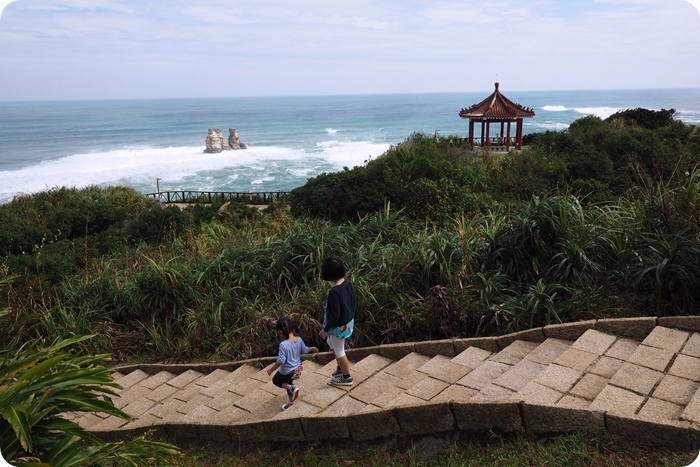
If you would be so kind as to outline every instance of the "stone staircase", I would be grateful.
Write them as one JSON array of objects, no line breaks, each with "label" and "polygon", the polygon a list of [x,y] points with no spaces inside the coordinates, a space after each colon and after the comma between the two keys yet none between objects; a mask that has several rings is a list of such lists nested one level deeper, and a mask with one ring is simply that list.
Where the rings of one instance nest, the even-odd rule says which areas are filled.
[{"label": "stone staircase", "polygon": [[597,320],[550,326],[497,337],[396,344],[349,350],[354,386],[337,387],[327,384],[336,365],[331,353],[319,353],[304,361],[305,371],[298,383],[301,395],[294,406],[285,412],[280,407],[288,400],[285,391],[274,386],[265,369],[276,359],[268,358],[214,365],[142,365],[118,368],[113,377],[122,387],[114,404],[133,417],[131,421],[101,414],[75,414],[72,418],[89,431],[112,440],[152,430],[162,437],[180,443],[346,440],[365,441],[401,435],[416,436],[446,433],[524,432],[529,434],[560,433],[581,430],[605,430],[633,441],[685,451],[700,449],[700,317],[676,317]]}]

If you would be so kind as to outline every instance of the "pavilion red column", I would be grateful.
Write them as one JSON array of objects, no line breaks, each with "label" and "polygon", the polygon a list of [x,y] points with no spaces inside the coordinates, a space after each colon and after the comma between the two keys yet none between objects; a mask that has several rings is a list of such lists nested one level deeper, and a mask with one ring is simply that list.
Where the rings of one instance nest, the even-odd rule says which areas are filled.
[{"label": "pavilion red column", "polygon": [[511,122],[510,119],[507,123],[507,131],[506,144],[506,148],[508,151],[510,147],[511,135]]},{"label": "pavilion red column", "polygon": [[474,146],[474,122],[471,118],[469,121],[469,144],[472,149]]},{"label": "pavilion red column", "polygon": [[489,146],[490,146],[490,121],[487,121],[486,124],[486,145]]}]

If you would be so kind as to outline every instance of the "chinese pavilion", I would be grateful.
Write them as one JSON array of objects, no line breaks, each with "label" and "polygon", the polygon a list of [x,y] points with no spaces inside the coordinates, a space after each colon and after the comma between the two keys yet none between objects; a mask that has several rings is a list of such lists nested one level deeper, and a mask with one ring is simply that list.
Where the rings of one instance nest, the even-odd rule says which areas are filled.
[{"label": "chinese pavilion", "polygon": [[[502,150],[509,151],[512,144],[518,149],[522,149],[523,125],[523,118],[535,116],[533,109],[525,107],[511,101],[499,92],[499,83],[495,82],[495,91],[488,97],[479,103],[463,109],[459,112],[460,118],[469,118],[469,131],[468,140],[471,147],[478,146],[491,147],[495,150]],[[481,123],[481,133],[480,138],[475,138],[475,122]],[[496,128],[495,135],[491,137],[492,125],[500,123],[500,129]],[[515,135],[511,136],[511,123],[516,123]]]}]

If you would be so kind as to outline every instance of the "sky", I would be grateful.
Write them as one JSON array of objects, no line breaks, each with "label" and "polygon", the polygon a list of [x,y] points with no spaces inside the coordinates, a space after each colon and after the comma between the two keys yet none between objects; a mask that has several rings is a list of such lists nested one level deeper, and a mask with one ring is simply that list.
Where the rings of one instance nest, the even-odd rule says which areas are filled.
[{"label": "sky", "polygon": [[498,80],[504,93],[511,91],[606,89],[700,88],[700,0],[356,0],[341,2],[317,0],[0,0],[0,97],[0,101],[374,94],[379,93],[490,92]]}]

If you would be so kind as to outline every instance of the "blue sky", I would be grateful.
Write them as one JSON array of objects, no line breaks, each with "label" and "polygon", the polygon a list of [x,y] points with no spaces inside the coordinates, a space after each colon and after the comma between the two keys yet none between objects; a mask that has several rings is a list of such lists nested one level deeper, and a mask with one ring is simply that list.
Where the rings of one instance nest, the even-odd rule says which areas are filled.
[{"label": "blue sky", "polygon": [[700,0],[563,0],[403,0],[331,2],[327,0],[23,0],[0,2],[0,101],[29,100],[255,96],[427,92],[489,92],[497,79],[503,90],[536,90],[700,87]]}]

